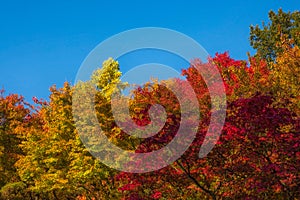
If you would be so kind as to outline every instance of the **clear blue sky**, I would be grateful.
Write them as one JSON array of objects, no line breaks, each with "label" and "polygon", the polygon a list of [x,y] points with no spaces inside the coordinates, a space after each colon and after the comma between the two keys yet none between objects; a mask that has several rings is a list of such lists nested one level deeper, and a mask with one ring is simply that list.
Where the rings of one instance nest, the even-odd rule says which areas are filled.
[{"label": "clear blue sky", "polygon": [[268,11],[272,9],[276,11],[281,7],[286,11],[300,10],[300,0],[279,1],[275,0],[255,0],[249,1],[245,0],[223,1],[165,1],[161,0],[141,1],[102,1],[98,0],[80,1],[12,1],[0,1],[0,87],[4,87],[7,93],[16,93],[24,95],[29,102],[33,96],[47,99],[49,94],[49,87],[55,83],[59,87],[66,81],[73,82],[79,67],[86,56],[100,42],[115,34],[132,28],[152,26],[170,28],[181,32],[193,38],[198,42],[212,55],[218,52],[228,51],[233,58],[240,59],[247,59],[246,52],[254,53],[249,44],[249,25],[260,23],[268,20]]}]

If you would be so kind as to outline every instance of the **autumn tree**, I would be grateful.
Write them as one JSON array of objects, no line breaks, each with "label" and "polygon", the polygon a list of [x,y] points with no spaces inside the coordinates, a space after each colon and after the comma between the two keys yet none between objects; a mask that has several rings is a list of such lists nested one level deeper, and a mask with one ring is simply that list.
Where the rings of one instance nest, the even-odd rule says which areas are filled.
[{"label": "autumn tree", "polygon": [[31,192],[33,197],[40,199],[74,199],[81,196],[89,198],[104,199],[116,197],[117,193],[113,192],[112,173],[115,173],[96,159],[90,154],[84,146],[76,130],[72,112],[72,97],[73,87],[66,82],[63,87],[58,89],[54,85],[51,89],[50,100],[48,104],[41,107],[38,113],[40,121],[40,125],[36,126],[27,133],[27,139],[22,145],[22,149],[26,153],[17,163],[17,169],[22,181],[28,185],[28,192]]},{"label": "autumn tree", "polygon": [[288,39],[292,39],[293,41],[292,45],[300,45],[300,11],[289,12],[285,12],[280,8],[276,14],[273,10],[269,12],[269,18],[270,22],[267,24],[263,23],[261,28],[257,25],[253,26],[252,24],[250,27],[250,43],[253,48],[257,50],[257,54],[262,58],[266,59],[269,61],[275,61],[277,53],[283,52],[284,49],[278,44],[282,37],[286,37]]},{"label": "autumn tree", "polygon": [[27,196],[25,191],[26,185],[19,177],[16,169],[15,164],[25,152],[18,146],[24,141],[27,127],[32,126],[32,120],[31,111],[32,107],[26,102],[22,96],[15,94],[11,94],[7,96],[4,96],[4,90],[1,90],[0,93],[0,198],[5,199],[13,198],[14,199],[21,199],[26,196]]},{"label": "autumn tree", "polygon": [[[298,64],[296,53],[297,46],[284,54],[278,56],[279,61],[271,71],[265,61],[255,58],[250,58],[249,63],[232,59],[227,53],[217,55],[209,61],[217,66],[222,76],[225,85],[228,102],[227,117],[220,140],[212,151],[205,158],[199,159],[198,154],[203,139],[206,134],[210,118],[210,103],[209,94],[201,76],[194,66],[206,64],[196,61],[183,73],[198,95],[200,106],[203,112],[196,139],[188,150],[178,161],[167,167],[157,171],[144,174],[135,174],[121,173],[118,178],[125,183],[120,189],[127,198],[162,198],[199,198],[210,199],[233,198],[263,198],[267,196],[273,198],[294,198],[300,196],[296,188],[299,186],[298,164],[299,154],[299,117],[289,102],[298,95],[291,95],[294,90],[285,87],[291,84],[292,88],[298,80],[290,71],[297,70]],[[153,137],[142,142],[140,148],[147,151],[146,145],[148,140],[151,148],[160,147],[164,144],[159,138]],[[144,88],[143,95],[149,101],[155,99],[155,93],[150,93]],[[160,103],[169,101],[162,97],[168,94],[160,89]],[[281,58],[291,67],[284,69]],[[174,126],[168,132],[173,133],[178,130]],[[155,140],[162,143],[155,145]],[[175,120],[175,124],[181,123]],[[177,104],[174,101],[171,105]],[[278,95],[282,93],[286,95]]]},{"label": "autumn tree", "polygon": [[[251,44],[257,51],[257,56],[249,57],[249,61],[237,60],[230,57],[228,53],[218,53],[206,63],[196,60],[192,61],[190,67],[181,71],[187,82],[180,79],[149,82],[132,90],[128,103],[125,107],[129,112],[129,117],[122,114],[125,103],[114,99],[114,95],[124,97],[123,90],[129,85],[122,82],[119,63],[111,58],[103,62],[102,67],[94,71],[90,81],[80,82],[73,86],[66,82],[61,89],[54,86],[50,88],[51,94],[48,103],[33,97],[34,107],[25,102],[22,96],[12,94],[7,96],[0,92],[0,199],[7,199],[174,199],[296,199],[300,197],[299,189],[300,178],[299,174],[300,162],[300,98],[299,83],[300,77],[299,22],[300,15],[298,11],[286,13],[280,9],[277,14],[272,11],[268,14],[271,22],[263,27],[251,26]],[[118,168],[126,167],[134,157],[126,158],[122,152],[118,155],[112,154],[108,142],[136,155],[159,150],[165,147],[174,140],[182,122],[184,116],[188,127],[193,127],[198,131],[190,146],[179,159],[161,169],[145,173],[131,173],[117,171],[102,163],[108,157],[115,156],[113,162],[118,163]],[[220,112],[223,106],[218,95],[221,91],[215,91],[217,98],[212,98],[208,86],[198,69],[208,70],[213,67],[217,68],[223,81],[227,100],[227,116],[219,140],[211,152],[203,158],[199,159],[199,151],[206,137],[210,137],[208,131],[213,111]],[[152,123],[151,107],[158,103],[164,108],[166,116],[153,116],[164,123],[161,129],[150,137],[142,138],[128,134],[121,128],[143,127]],[[145,163],[136,163],[135,168],[159,166],[165,161],[158,155],[154,161],[145,155]],[[198,115],[192,115],[199,110],[201,118],[198,124],[194,127]],[[207,80],[216,88],[213,75]],[[188,113],[181,112],[185,106],[191,108]],[[191,102],[194,92],[199,101]],[[113,109],[118,110],[118,123]],[[194,91],[187,90],[187,83]],[[169,88],[177,88],[177,94]],[[217,107],[213,107],[211,103],[216,103]],[[97,134],[100,130],[103,135]]]}]

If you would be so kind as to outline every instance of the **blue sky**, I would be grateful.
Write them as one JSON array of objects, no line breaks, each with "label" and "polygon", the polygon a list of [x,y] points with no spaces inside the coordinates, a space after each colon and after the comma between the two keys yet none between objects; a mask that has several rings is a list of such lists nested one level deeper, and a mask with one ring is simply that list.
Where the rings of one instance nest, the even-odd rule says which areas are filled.
[{"label": "blue sky", "polygon": [[65,80],[73,83],[80,65],[91,50],[102,41],[113,35],[126,30],[141,27],[162,27],[172,29],[183,33],[193,38],[205,48],[211,56],[218,52],[228,51],[233,58],[240,59],[247,59],[246,52],[254,53],[249,44],[249,25],[260,23],[268,20],[268,11],[272,9],[276,11],[281,7],[285,11],[299,10],[300,6],[299,0],[280,1],[274,0],[257,1],[259,0],[245,1],[236,0],[230,1],[162,1],[155,0],[147,1],[99,1],[94,0],[84,1],[16,1],[0,1],[0,87],[4,87],[7,93],[16,93],[24,95],[29,102],[33,96],[47,99],[49,94],[49,87],[55,83],[60,88]]}]

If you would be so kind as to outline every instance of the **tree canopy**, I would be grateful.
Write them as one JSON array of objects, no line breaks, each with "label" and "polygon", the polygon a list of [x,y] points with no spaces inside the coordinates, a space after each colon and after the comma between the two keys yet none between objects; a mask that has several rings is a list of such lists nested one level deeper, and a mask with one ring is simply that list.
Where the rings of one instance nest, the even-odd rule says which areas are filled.
[{"label": "tree canopy", "polygon": [[250,43],[253,48],[257,50],[257,54],[261,57],[270,61],[275,61],[277,54],[284,51],[284,50],[279,43],[283,37],[292,41],[291,45],[295,45],[300,46],[300,11],[289,12],[285,12],[280,8],[276,14],[273,10],[269,12],[269,20],[271,21],[266,24],[263,21],[262,28],[258,25],[250,25]]},{"label": "tree canopy", "polygon": [[[0,90],[0,199],[53,200],[120,199],[124,200],[159,199],[300,199],[300,96],[299,85],[300,79],[299,12],[285,13],[280,9],[277,14],[272,11],[268,14],[272,22],[262,28],[251,26],[251,45],[257,50],[257,54],[247,60],[236,60],[230,57],[228,52],[216,54],[205,63],[198,59],[191,62],[188,68],[181,71],[187,82],[177,78],[165,81],[152,81],[133,89],[129,101],[130,122],[126,117],[119,123],[128,127],[132,121],[139,126],[150,125],[152,117],[149,113],[152,105],[159,104],[164,107],[166,115],[164,125],[153,137],[141,138],[127,134],[116,123],[111,104],[111,95],[117,92],[120,96],[128,84],[121,81],[121,74],[118,61],[108,58],[91,76],[91,80],[73,85],[66,82],[61,89],[52,85],[49,102],[33,97],[34,105],[27,103],[22,96],[15,94],[5,95],[4,90]],[[94,123],[84,109],[90,96],[90,85],[94,86],[94,95],[91,101],[97,122],[108,139],[114,144],[127,151],[138,153],[145,153],[158,150],[171,142],[176,135],[182,121],[182,105],[177,95],[169,89],[179,85],[179,93],[186,98],[182,99],[186,105],[195,106],[190,103],[191,93],[185,86],[188,82],[192,86],[198,100],[201,119],[197,125],[197,134],[191,145],[179,159],[164,168],[146,173],[131,173],[118,171],[107,166],[94,156],[101,149],[106,149],[105,145],[96,145],[90,133],[95,130]],[[198,68],[208,69],[216,66],[224,83],[227,101],[226,117],[221,136],[212,151],[204,158],[198,158],[200,148],[204,141],[211,118],[212,110],[212,100],[208,88]],[[76,103],[81,112],[78,116],[73,113],[72,106]],[[159,161],[154,163],[149,160],[146,164],[152,166],[159,165]],[[74,95],[78,89],[85,92]],[[196,119],[191,117],[187,121],[191,123]]]}]

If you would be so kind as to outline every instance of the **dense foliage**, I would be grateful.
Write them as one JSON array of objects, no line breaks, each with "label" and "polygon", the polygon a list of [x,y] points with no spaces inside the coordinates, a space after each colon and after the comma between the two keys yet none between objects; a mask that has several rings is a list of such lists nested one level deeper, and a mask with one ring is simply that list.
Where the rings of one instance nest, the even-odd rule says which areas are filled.
[{"label": "dense foliage", "polygon": [[[93,157],[83,144],[76,128],[81,125],[87,134],[94,129],[88,118],[81,118],[82,123],[75,126],[72,110],[73,93],[75,89],[86,87],[90,83],[96,85],[95,110],[99,124],[111,142],[129,151],[140,153],[160,149],[174,138],[180,124],[180,106],[175,94],[161,83],[157,82],[146,84],[133,90],[129,108],[132,120],[140,126],[150,124],[149,107],[158,103],[164,106],[167,115],[164,127],[153,137],[143,139],[127,135],[114,121],[110,102],[116,83],[120,92],[128,85],[120,81],[119,63],[110,58],[104,62],[102,68],[94,72],[89,83],[78,83],[75,87],[66,82],[62,88],[51,87],[51,93],[49,103],[33,97],[34,105],[26,103],[23,97],[15,94],[5,95],[3,90],[0,94],[0,199],[125,199],[300,199],[300,86],[300,80],[299,13],[285,13],[280,9],[277,14],[270,12],[271,24],[262,30],[251,27],[252,43],[259,53],[247,61],[231,59],[228,53],[218,53],[206,63],[194,59],[188,69],[183,69],[182,74],[193,88],[198,98],[201,117],[196,137],[189,149],[176,161],[170,165],[157,171],[146,173],[129,173],[117,171],[106,166]],[[226,89],[227,101],[227,115],[220,139],[214,148],[206,157],[199,159],[198,154],[209,124],[211,115],[211,98],[205,82],[197,70],[198,67],[208,68],[216,65],[222,77]],[[180,85],[187,102],[190,94],[184,89],[184,82],[180,79],[164,82],[165,86]],[[85,99],[84,93],[80,98]],[[126,125],[127,121],[121,122]]]},{"label": "dense foliage", "polygon": [[250,27],[250,43],[253,48],[256,49],[259,56],[270,61],[275,61],[277,53],[285,51],[280,45],[276,43],[283,37],[293,40],[293,45],[300,45],[300,37],[299,33],[300,29],[300,11],[289,12],[285,12],[280,8],[276,14],[273,10],[269,12],[269,18],[270,22],[267,24],[263,23],[262,29],[257,25]]}]

